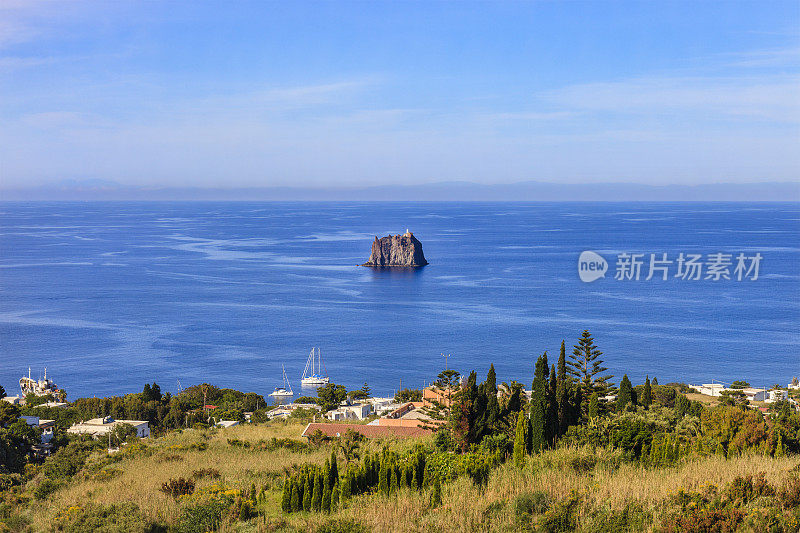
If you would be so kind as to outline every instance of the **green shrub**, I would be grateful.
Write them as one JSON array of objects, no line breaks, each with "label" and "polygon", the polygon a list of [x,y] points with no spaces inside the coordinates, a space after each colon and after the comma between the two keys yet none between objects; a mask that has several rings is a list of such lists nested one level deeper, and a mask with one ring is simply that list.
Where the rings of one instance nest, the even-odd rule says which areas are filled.
[{"label": "green shrub", "polygon": [[42,482],[37,485],[33,492],[34,496],[37,500],[44,500],[57,490],[63,485],[63,481],[54,480],[45,478]]},{"label": "green shrub", "polygon": [[546,512],[550,506],[550,497],[545,491],[536,491],[534,492],[524,492],[519,494],[515,499],[513,505],[515,516],[520,520],[529,520],[533,515],[537,515]]},{"label": "green shrub", "polygon": [[760,496],[772,496],[775,492],[773,488],[766,482],[764,472],[760,472],[755,478],[749,474],[746,476],[738,476],[726,487],[725,494],[735,505],[745,505],[754,499]]},{"label": "green shrub", "polygon": [[649,530],[653,520],[652,513],[645,510],[639,502],[630,502],[622,509],[613,509],[605,510],[595,509],[591,514],[591,522],[585,526],[587,533],[636,533]]},{"label": "green shrub", "polygon": [[165,493],[170,495],[175,498],[188,494],[193,494],[195,487],[195,481],[181,477],[179,478],[173,478],[163,483],[160,490]]},{"label": "green shrub", "polygon": [[223,513],[228,507],[228,503],[220,500],[210,500],[203,503],[188,506],[183,508],[178,522],[177,529],[178,533],[204,533],[210,531],[215,531],[218,527]]},{"label": "green shrub", "polygon": [[127,502],[105,506],[90,504],[85,507],[71,507],[56,518],[55,529],[69,533],[148,533],[165,532],[166,528],[159,524],[148,521],[135,504]]},{"label": "green shrub", "polygon": [[334,518],[325,521],[317,528],[316,533],[367,533],[368,529],[360,523],[352,519]]},{"label": "green shrub", "polygon": [[192,479],[201,479],[207,477],[211,479],[219,479],[221,476],[220,472],[216,469],[212,468],[201,468],[203,469],[194,470],[192,474]]},{"label": "green shrub", "polygon": [[746,515],[743,511],[735,508],[712,509],[700,508],[694,508],[683,512],[679,515],[666,519],[662,530],[666,533],[711,533],[715,532],[726,533],[736,531]]},{"label": "green shrub", "polygon": [[567,498],[558,502],[543,515],[539,522],[539,526],[545,531],[554,533],[565,532],[571,532],[575,530],[577,526],[576,514],[580,501],[580,497],[574,489]]},{"label": "green shrub", "polygon": [[800,508],[800,477],[790,477],[777,492],[777,497],[784,509],[796,509]]}]

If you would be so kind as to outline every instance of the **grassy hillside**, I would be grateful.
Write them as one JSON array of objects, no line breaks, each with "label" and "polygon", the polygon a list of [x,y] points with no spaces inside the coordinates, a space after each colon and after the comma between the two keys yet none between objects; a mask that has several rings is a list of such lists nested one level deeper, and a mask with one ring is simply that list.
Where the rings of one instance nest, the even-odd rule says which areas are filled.
[{"label": "grassy hillside", "polygon": [[[285,475],[307,464],[322,465],[336,445],[335,441],[309,447],[298,438],[303,426],[295,423],[272,422],[223,430],[186,430],[129,446],[117,455],[107,456],[103,448],[93,450],[77,474],[49,493],[39,488],[49,482],[41,465],[29,471],[26,487],[6,493],[4,531],[73,531],[124,530],[133,531],[196,530],[185,509],[212,505],[219,493],[227,506],[218,523],[221,531],[422,531],[594,531],[687,530],[695,521],[699,531],[725,531],[721,529],[701,529],[703,521],[720,512],[733,530],[762,531],[770,525],[777,531],[797,531],[800,526],[800,456],[775,458],[750,453],[728,459],[716,456],[687,458],[670,467],[648,468],[626,460],[620,452],[597,448],[564,446],[528,457],[521,468],[507,461],[492,470],[485,485],[477,485],[467,476],[460,476],[442,485],[442,502],[431,502],[431,488],[420,491],[401,488],[389,495],[365,494],[349,500],[346,508],[329,513],[312,512],[282,513],[281,492]],[[195,479],[194,494],[175,498],[159,490],[165,482],[177,478]],[[385,446],[402,454],[420,441],[361,442],[361,452],[377,452]],[[249,517],[240,514],[241,499],[253,499],[254,508]],[[431,455],[436,453],[432,437],[421,441]]]}]

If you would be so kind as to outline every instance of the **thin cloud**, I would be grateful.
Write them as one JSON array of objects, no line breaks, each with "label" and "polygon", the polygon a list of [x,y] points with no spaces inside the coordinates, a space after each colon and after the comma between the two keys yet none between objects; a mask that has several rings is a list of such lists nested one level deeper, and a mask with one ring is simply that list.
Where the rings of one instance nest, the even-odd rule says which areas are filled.
[{"label": "thin cloud", "polygon": [[776,49],[751,51],[734,54],[735,58],[730,64],[730,66],[747,67],[778,67],[791,65],[796,66],[800,65],[800,47],[784,48]]},{"label": "thin cloud", "polygon": [[751,77],[676,77],[638,78],[609,82],[600,82],[574,85],[553,91],[541,92],[538,97],[551,104],[569,108],[621,114],[672,114],[678,112],[689,112],[702,116],[733,117],[748,117],[780,123],[796,123],[800,121],[800,99],[797,88],[800,83],[800,76]]}]

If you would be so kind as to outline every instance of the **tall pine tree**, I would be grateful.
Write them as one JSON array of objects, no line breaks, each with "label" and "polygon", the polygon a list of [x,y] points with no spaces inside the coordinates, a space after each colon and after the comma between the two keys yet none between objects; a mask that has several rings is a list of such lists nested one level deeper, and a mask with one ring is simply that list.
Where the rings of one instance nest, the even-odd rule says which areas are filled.
[{"label": "tall pine tree", "polygon": [[[602,366],[603,360],[599,358],[602,354],[594,343],[592,336],[588,330],[584,330],[567,363],[569,367],[569,372],[579,384],[582,390],[582,399],[586,402],[595,392],[600,396],[608,395],[609,385],[608,381],[614,376],[601,374],[608,369]],[[588,414],[588,406],[581,405],[581,411],[584,415]]]}]

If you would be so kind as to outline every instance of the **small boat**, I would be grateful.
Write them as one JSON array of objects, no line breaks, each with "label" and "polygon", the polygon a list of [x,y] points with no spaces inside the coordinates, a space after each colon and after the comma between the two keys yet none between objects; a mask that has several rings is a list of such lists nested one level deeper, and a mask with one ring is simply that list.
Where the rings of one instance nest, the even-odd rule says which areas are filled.
[{"label": "small boat", "polygon": [[326,369],[324,376],[323,373],[324,365],[321,358],[321,354],[319,349],[317,346],[316,350],[312,347],[301,381],[302,385],[310,386],[325,385],[329,383],[329,378]]},{"label": "small boat", "polygon": [[290,382],[289,383],[285,370],[285,368],[282,364],[283,380],[283,386],[275,388],[274,392],[268,396],[275,397],[284,397],[293,396],[293,393]]},{"label": "small boat", "polygon": [[43,379],[36,380],[31,377],[31,370],[29,366],[27,377],[23,376],[19,381],[20,389],[24,397],[29,394],[33,394],[37,396],[44,396],[50,394],[56,395],[58,391],[58,388],[54,382],[47,378],[47,370],[45,367]]}]

